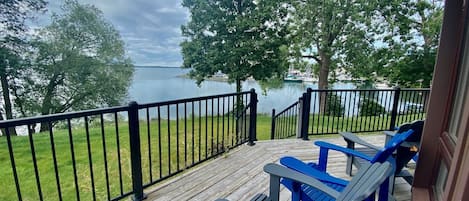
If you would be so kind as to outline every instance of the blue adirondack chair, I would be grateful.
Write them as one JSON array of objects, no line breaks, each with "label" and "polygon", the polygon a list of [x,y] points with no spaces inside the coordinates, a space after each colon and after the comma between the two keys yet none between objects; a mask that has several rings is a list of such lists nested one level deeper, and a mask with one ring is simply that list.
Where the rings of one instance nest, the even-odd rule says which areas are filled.
[{"label": "blue adirondack chair", "polygon": [[[270,175],[270,184],[269,197],[263,194],[259,194],[250,201],[278,201],[280,192],[280,179],[291,181],[294,187],[292,191],[292,200],[294,201],[311,199],[318,200],[356,201],[361,201],[373,194],[380,186],[384,181],[384,184],[392,173],[392,165],[388,162],[384,163],[376,163],[363,165],[363,166],[347,185],[339,191],[324,184],[324,181],[316,179],[321,175],[326,176],[322,180],[331,177],[323,172],[317,172],[313,177],[309,174],[305,174],[285,167],[280,165],[271,163],[264,166],[264,171]],[[300,165],[307,169],[312,167],[305,164],[300,161]],[[312,195],[314,197],[304,197],[305,192],[308,192],[308,195]],[[313,169],[312,172],[317,171]]]},{"label": "blue adirondack chair", "polygon": [[[373,164],[378,162],[382,163],[387,161],[392,164],[394,170],[396,164],[392,154],[408,137],[412,135],[413,131],[410,129],[394,137],[387,143],[385,147],[379,150],[376,155],[372,157],[357,151],[322,141],[316,141],[314,144],[320,147],[320,155],[318,163],[309,163],[307,164],[293,157],[283,157],[279,160],[281,164],[289,168],[315,178],[332,188],[340,192],[347,186],[348,182],[344,180],[333,177],[326,173],[328,154],[330,150],[334,150],[366,160]],[[335,199],[309,187],[305,185],[296,186],[294,182],[288,179],[284,179],[280,182],[293,192],[296,191],[301,191],[296,195],[300,196],[297,198],[292,196],[292,200],[335,200]],[[379,201],[387,201],[389,198],[389,178],[384,182],[382,183],[379,192]],[[374,194],[365,200],[374,200]]]},{"label": "blue adirondack chair", "polygon": [[[408,138],[398,147],[394,156],[396,160],[395,172],[394,177],[390,177],[392,185],[396,177],[401,177],[405,180],[411,185],[413,181],[413,175],[407,170],[403,169],[407,164],[411,160],[417,161],[418,159],[417,151],[419,146],[424,124],[424,120],[413,121],[415,122],[406,123],[401,125],[394,131],[383,131],[386,136],[386,143],[400,133],[404,132],[411,129],[415,132]],[[347,148],[353,149],[359,152],[369,155],[375,155],[381,148],[365,141],[360,138],[353,133],[345,132],[338,133],[343,136],[347,143]],[[366,163],[368,161],[357,158],[352,155],[348,155],[347,158],[346,173],[352,176],[352,165],[354,165],[358,168],[360,168],[361,164]],[[356,143],[364,146],[355,148]],[[390,188],[393,189],[393,184]]]}]

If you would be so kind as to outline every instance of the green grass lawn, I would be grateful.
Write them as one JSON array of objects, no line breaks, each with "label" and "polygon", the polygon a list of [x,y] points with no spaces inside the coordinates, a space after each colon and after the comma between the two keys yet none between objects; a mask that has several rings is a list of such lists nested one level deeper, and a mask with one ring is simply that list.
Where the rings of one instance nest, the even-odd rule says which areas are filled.
[{"label": "green grass lawn", "polygon": [[[235,134],[234,120],[221,116],[212,116],[183,120],[153,120],[149,122],[141,121],[140,126],[143,183],[149,183],[165,177],[194,163],[201,161],[211,156],[231,148],[246,138]],[[91,123],[87,133],[83,122],[73,124],[71,131],[73,146],[73,151],[76,163],[77,180],[80,200],[89,200],[93,199],[92,177],[94,178],[95,194],[97,200],[108,200],[107,189],[108,185],[111,198],[121,195],[120,181],[122,181],[122,193],[132,191],[129,136],[127,122],[121,120],[117,126],[114,122],[105,122],[102,129],[98,118],[97,122]],[[60,187],[63,200],[76,200],[72,153],[69,131],[61,126],[56,126],[53,130],[53,136]],[[28,136],[13,136],[12,142],[17,171],[23,200],[39,200],[33,163],[31,147]],[[49,132],[33,134],[33,139],[41,187],[44,200],[58,200],[58,194]],[[6,137],[0,137],[0,179],[0,200],[17,200],[16,190],[6,141]],[[267,115],[257,115],[257,140],[265,140],[270,139],[271,116]],[[315,128],[324,125],[325,117],[310,116]],[[329,119],[331,125],[353,120],[345,118],[334,121]],[[366,119],[362,121],[373,122],[373,117]],[[90,144],[90,152],[88,152],[88,140]],[[106,182],[106,165],[108,180]],[[119,150],[117,145],[119,141]]]},{"label": "green grass lawn", "polygon": [[[241,142],[248,134],[244,136],[235,135],[234,120],[220,117],[194,118],[194,127],[191,119],[187,119],[187,125],[184,124],[184,120],[161,120],[159,124],[155,119],[150,122],[140,121],[140,130],[143,180],[145,184],[169,175],[188,166],[232,147]],[[108,172],[108,181],[111,198],[121,194],[120,179],[123,183],[122,190],[125,193],[132,190],[129,139],[127,122],[120,121],[118,127],[112,122],[105,122],[103,129],[98,125],[90,124],[88,133],[96,199],[103,200],[107,199],[106,164]],[[74,174],[69,133],[67,129],[53,128],[53,135],[61,192],[64,200],[76,200]],[[27,136],[13,136],[12,141],[15,161],[23,200],[39,200],[32,158],[31,147]],[[45,200],[58,200],[57,188],[50,137],[49,133],[33,134],[33,139],[42,193]],[[80,200],[91,200],[93,196],[92,184],[86,131],[84,123],[72,126],[73,150],[75,159]],[[0,137],[0,158],[2,162],[0,166],[0,200],[17,200],[16,190],[6,141],[6,137]],[[259,140],[270,138],[270,117],[259,114],[257,130]],[[104,154],[103,138],[106,150]],[[119,171],[119,155],[121,168]],[[117,139],[120,145],[117,149]],[[152,166],[150,171],[150,159]]]}]

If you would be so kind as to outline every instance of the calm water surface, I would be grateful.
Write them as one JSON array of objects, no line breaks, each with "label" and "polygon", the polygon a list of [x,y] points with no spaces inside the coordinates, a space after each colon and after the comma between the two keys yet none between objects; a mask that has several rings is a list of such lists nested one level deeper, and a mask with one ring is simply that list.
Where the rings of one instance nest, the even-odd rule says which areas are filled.
[{"label": "calm water surface", "polygon": [[[191,79],[180,77],[177,76],[183,75],[189,71],[187,69],[175,68],[139,68],[137,67],[134,74],[133,81],[129,90],[129,96],[130,100],[134,100],[140,103],[147,103],[194,97],[220,94],[225,93],[231,93],[236,91],[236,87],[234,83],[230,84],[226,82],[210,81],[205,81],[199,86]],[[262,93],[261,86],[255,81],[246,81],[242,83],[243,92],[254,88],[258,94],[258,112],[270,114],[273,108],[280,110],[295,102],[307,88],[317,89],[317,83],[285,83],[283,87],[279,89],[269,89],[266,93]],[[336,89],[352,89],[355,85],[348,83],[337,83],[332,87]]]}]

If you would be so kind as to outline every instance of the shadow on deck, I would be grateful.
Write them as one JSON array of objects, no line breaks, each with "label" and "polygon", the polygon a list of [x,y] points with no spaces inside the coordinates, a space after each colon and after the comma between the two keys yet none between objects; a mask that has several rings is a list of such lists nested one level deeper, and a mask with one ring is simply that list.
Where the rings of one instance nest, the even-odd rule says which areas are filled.
[{"label": "shadow on deck", "polygon": [[[294,156],[306,161],[317,161],[319,154],[319,149],[312,143],[318,138],[313,138],[309,141],[305,141],[298,139],[266,141],[259,141],[253,146],[242,145],[226,154],[219,157],[155,187],[144,192],[148,195],[148,200],[210,200],[223,199],[231,201],[242,200],[249,200],[259,193],[263,193],[268,194],[269,182],[268,174],[264,173],[262,169],[265,164],[273,162],[278,163],[279,158],[283,156]],[[346,157],[342,154],[337,152],[332,152],[329,154],[328,171],[334,175],[346,179],[351,178],[345,172]],[[394,196],[397,200],[411,200],[411,186],[406,183],[401,177],[396,180]],[[380,135],[370,135],[363,138],[378,145],[382,145],[384,141],[384,136]],[[345,141],[341,138],[338,137],[334,138],[320,138],[322,140],[345,146]],[[283,189],[280,195],[280,200],[290,200],[290,194],[288,190]]]}]

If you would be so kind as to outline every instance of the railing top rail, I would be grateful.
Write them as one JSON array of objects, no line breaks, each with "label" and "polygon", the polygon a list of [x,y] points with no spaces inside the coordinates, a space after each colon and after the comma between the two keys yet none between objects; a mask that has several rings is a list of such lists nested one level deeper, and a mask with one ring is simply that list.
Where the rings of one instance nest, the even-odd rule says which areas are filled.
[{"label": "railing top rail", "polygon": [[[88,116],[103,114],[108,113],[113,113],[120,112],[128,110],[128,106],[119,106],[115,107],[106,108],[98,109],[94,109],[81,111],[62,113],[22,118],[0,121],[0,128],[28,125],[39,123],[47,121],[57,121]],[[138,106],[139,109],[144,109],[144,108],[161,106],[181,103],[195,101],[210,99],[239,95],[250,94],[250,90],[238,93],[229,93],[217,95],[205,96],[192,98],[180,99],[168,101],[156,102],[152,103],[140,104]]]},{"label": "railing top rail", "polygon": [[404,88],[406,89],[401,89],[401,91],[430,91],[430,88]]},{"label": "railing top rail", "polygon": [[274,118],[276,118],[285,112],[292,108],[300,102],[298,101],[295,102],[280,112],[275,115]]},{"label": "railing top rail", "polygon": [[127,111],[128,110],[128,106],[116,106],[118,107],[114,107],[99,109],[94,109],[74,112],[60,113],[56,114],[44,115],[40,116],[32,117],[21,118],[8,120],[0,121],[0,128],[28,125],[39,123],[47,121],[56,121],[69,119],[82,117],[102,114],[109,113],[114,113],[118,112]]},{"label": "railing top rail", "polygon": [[182,103],[195,101],[211,99],[218,98],[233,96],[238,95],[242,95],[252,93],[249,91],[243,91],[245,92],[235,93],[230,93],[215,95],[208,96],[204,96],[192,98],[179,99],[167,101],[158,102],[150,103],[139,104],[139,109],[142,109],[150,107],[155,107],[168,105]]},{"label": "railing top rail", "polygon": [[[360,91],[394,91],[397,89],[320,89],[312,89],[312,92],[332,92],[339,91],[339,92],[346,91],[344,92],[349,91],[353,92]],[[427,88],[402,88],[399,90],[404,91],[427,91],[431,89]]]}]

